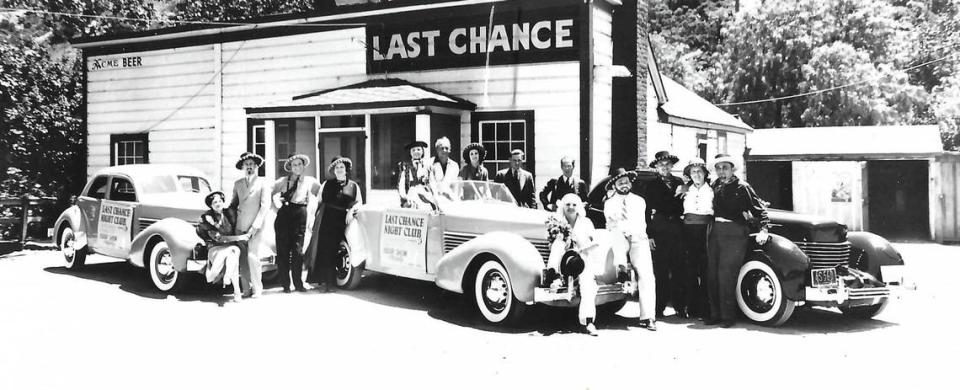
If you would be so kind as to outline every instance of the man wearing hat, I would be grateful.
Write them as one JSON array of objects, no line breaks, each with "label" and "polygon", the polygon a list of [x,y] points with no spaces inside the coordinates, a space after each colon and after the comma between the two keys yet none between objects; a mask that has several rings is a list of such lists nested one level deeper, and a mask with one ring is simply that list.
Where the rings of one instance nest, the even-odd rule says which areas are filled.
[{"label": "man wearing hat", "polygon": [[[321,187],[320,183],[316,178],[303,174],[305,169],[310,163],[310,158],[302,153],[288,157],[284,164],[284,170],[290,174],[279,179],[274,183],[271,193],[271,197],[280,194],[281,206],[277,212],[277,216],[274,224],[277,253],[277,266],[280,277],[280,282],[284,292],[290,292],[291,279],[295,290],[302,292],[306,291],[302,280],[303,259],[302,255],[307,218],[307,207],[311,195],[316,197],[319,193]],[[275,207],[275,203],[271,201],[271,206]]]},{"label": "man wearing hat", "polygon": [[572,193],[580,197],[582,201],[586,202],[587,198],[588,188],[586,183],[573,175],[575,167],[575,160],[568,156],[564,156],[560,160],[562,175],[555,179],[550,179],[539,195],[540,201],[548,211],[553,211],[557,209],[556,202],[567,194]]},{"label": "man wearing hat", "polygon": [[655,159],[648,165],[657,171],[658,177],[647,183],[643,191],[643,196],[647,204],[647,229],[650,239],[650,246],[653,251],[653,261],[657,282],[657,316],[662,316],[668,302],[672,302],[678,316],[686,318],[686,309],[683,305],[683,287],[681,283],[673,283],[674,278],[679,281],[684,272],[681,258],[680,243],[682,235],[682,227],[681,216],[683,212],[682,200],[677,194],[679,189],[683,184],[682,180],[672,174],[672,167],[680,160],[668,151],[660,151],[655,154]]},{"label": "man wearing hat", "polygon": [[631,192],[636,173],[619,168],[607,184],[607,191],[614,190],[613,194],[604,203],[604,213],[607,228],[613,233],[613,246],[616,256],[615,261],[619,267],[624,267],[627,263],[625,256],[629,255],[629,259],[637,273],[638,279],[638,299],[640,307],[640,325],[652,331],[656,330],[655,308],[657,304],[656,289],[659,280],[655,280],[653,265],[646,230],[645,214],[647,207],[643,198]]},{"label": "man wearing hat", "polygon": [[273,255],[262,233],[266,213],[270,207],[270,186],[265,179],[258,176],[259,167],[264,163],[263,157],[251,152],[244,152],[237,161],[236,168],[243,171],[244,177],[234,182],[230,208],[236,210],[237,218],[236,232],[249,235],[248,248],[246,259],[241,259],[240,266],[241,280],[245,290],[255,297],[262,295],[261,271],[260,258]]},{"label": "man wearing hat", "polygon": [[708,246],[708,258],[706,274],[707,297],[711,313],[704,323],[709,324],[723,323],[724,328],[734,325],[737,311],[736,290],[737,278],[749,245],[749,236],[751,232],[757,232],[756,241],[759,245],[765,244],[769,237],[767,231],[769,220],[766,209],[751,186],[735,176],[738,164],[731,156],[724,154],[716,155],[714,166],[719,177],[713,187],[714,192],[713,205],[715,221],[711,231]]},{"label": "man wearing hat", "polygon": [[427,178],[427,170],[426,165],[423,160],[424,152],[428,146],[426,142],[420,141],[414,141],[409,143],[404,147],[408,152],[411,160],[398,162],[398,182],[397,186],[402,208],[416,208],[417,203],[416,197],[411,197],[410,190],[415,187],[425,185]]},{"label": "man wearing hat", "polygon": [[524,153],[521,149],[516,149],[511,152],[511,157],[509,161],[510,166],[497,172],[494,179],[495,182],[504,184],[514,197],[519,206],[536,209],[537,205],[534,194],[535,190],[533,174],[521,168],[524,160]]}]

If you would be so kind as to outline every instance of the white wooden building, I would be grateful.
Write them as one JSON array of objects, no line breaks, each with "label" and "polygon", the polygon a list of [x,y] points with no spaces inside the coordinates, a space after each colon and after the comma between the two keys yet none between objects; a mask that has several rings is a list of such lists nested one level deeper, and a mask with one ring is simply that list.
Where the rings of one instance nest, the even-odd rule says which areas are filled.
[{"label": "white wooden building", "polygon": [[73,43],[82,49],[86,63],[86,128],[88,135],[88,174],[107,166],[136,162],[188,164],[200,168],[226,191],[242,173],[233,167],[239,154],[250,149],[268,159],[260,175],[273,178],[282,173],[282,160],[295,152],[315,156],[313,175],[323,176],[330,157],[341,154],[354,159],[356,177],[370,198],[395,202],[395,163],[408,158],[402,146],[415,139],[430,143],[442,135],[453,140],[453,157],[459,160],[459,149],[470,142],[482,142],[488,147],[488,169],[504,168],[510,149],[524,149],[539,188],[559,173],[559,159],[566,154],[576,158],[584,179],[605,177],[610,168],[611,144],[638,140],[614,138],[611,128],[611,87],[613,77],[631,76],[627,69],[613,65],[612,16],[621,2],[562,0],[541,1],[464,0],[419,2],[401,1],[345,6],[315,14],[282,16],[237,26],[181,27],[94,38]]}]

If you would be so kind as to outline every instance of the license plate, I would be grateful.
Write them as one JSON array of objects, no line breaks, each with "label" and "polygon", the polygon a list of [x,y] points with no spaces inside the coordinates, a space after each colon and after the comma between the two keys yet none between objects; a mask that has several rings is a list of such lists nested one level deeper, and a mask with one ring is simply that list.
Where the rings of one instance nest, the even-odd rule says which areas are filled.
[{"label": "license plate", "polygon": [[811,271],[811,281],[812,287],[818,288],[819,287],[837,287],[837,279],[836,270],[832,268],[826,268],[824,269],[815,269]]}]

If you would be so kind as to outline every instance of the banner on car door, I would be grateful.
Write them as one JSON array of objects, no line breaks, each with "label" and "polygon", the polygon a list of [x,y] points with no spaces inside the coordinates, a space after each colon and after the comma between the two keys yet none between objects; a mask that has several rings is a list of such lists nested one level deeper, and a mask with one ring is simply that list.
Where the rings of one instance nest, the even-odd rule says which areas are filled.
[{"label": "banner on car door", "polygon": [[109,248],[121,251],[128,251],[130,247],[130,243],[133,209],[134,206],[122,203],[103,200],[100,207],[99,218],[97,230],[98,236],[98,245],[104,248]]},{"label": "banner on car door", "polygon": [[413,210],[409,211],[392,210],[384,212],[380,235],[381,236],[380,255],[381,262],[389,267],[421,268],[425,266],[424,261],[426,244],[427,224],[427,214]]}]

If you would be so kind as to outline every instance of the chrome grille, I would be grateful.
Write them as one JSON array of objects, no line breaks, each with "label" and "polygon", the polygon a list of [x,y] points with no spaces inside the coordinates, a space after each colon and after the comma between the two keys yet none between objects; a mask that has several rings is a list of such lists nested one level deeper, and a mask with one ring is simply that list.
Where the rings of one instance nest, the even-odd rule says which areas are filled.
[{"label": "chrome grille", "polygon": [[885,287],[877,287],[873,288],[868,288],[850,289],[848,293],[850,299],[858,299],[881,298],[890,296],[890,292],[889,288]]},{"label": "chrome grille", "polygon": [[138,228],[139,228],[138,232],[142,231],[154,223],[155,223],[159,220],[156,219],[146,218],[139,218],[138,221]]},{"label": "chrome grille", "polygon": [[443,246],[444,254],[448,253],[457,247],[470,240],[477,237],[477,235],[469,233],[449,232],[445,232],[444,235]]},{"label": "chrome grille", "polygon": [[851,248],[850,244],[846,242],[842,243],[801,242],[800,242],[794,243],[807,255],[813,268],[831,268],[846,264],[848,263],[851,252]]},{"label": "chrome grille", "polygon": [[550,249],[550,243],[546,240],[532,239],[528,239],[535,247],[540,254],[545,265],[547,262],[549,257]]}]

